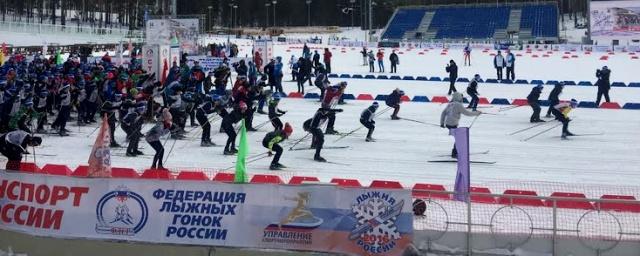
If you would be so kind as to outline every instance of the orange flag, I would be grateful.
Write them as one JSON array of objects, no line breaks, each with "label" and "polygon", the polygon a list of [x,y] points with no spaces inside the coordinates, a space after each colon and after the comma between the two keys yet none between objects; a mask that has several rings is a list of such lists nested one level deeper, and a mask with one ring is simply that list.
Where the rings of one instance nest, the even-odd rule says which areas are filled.
[{"label": "orange flag", "polygon": [[111,140],[110,136],[108,119],[106,113],[103,118],[102,124],[98,135],[96,139],[93,147],[88,161],[89,165],[88,172],[88,177],[111,177],[111,157],[109,145]]}]

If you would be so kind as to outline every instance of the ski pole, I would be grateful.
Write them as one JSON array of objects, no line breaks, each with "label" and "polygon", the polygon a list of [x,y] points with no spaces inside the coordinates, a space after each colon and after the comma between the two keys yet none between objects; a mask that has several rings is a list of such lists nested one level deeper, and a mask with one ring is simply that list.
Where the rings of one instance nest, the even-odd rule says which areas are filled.
[{"label": "ski pole", "polygon": [[177,139],[175,139],[164,161],[165,165],[168,160],[172,152],[177,141]]},{"label": "ski pole", "polygon": [[299,144],[301,142],[307,138],[309,134],[310,135],[312,133],[308,132],[307,133],[307,134],[300,139],[295,142],[289,149],[289,151],[293,150],[293,148]]},{"label": "ski pole", "polygon": [[279,116],[277,116],[261,123],[254,127],[256,129],[258,129],[264,126],[269,123],[273,120],[277,118],[279,118]]},{"label": "ski pole", "polygon": [[514,135],[531,129],[551,123],[552,122],[546,122],[542,123],[538,123],[530,126],[513,132],[507,135]]},{"label": "ski pole", "polygon": [[468,128],[471,128],[474,124],[480,115],[477,115],[477,117],[476,115]]},{"label": "ski pole", "polygon": [[511,110],[525,105],[514,105],[512,106],[504,107],[499,109],[498,112],[501,112]]},{"label": "ski pole", "polygon": [[[265,158],[269,157],[268,155],[264,155],[264,156],[256,158],[250,160],[245,162],[245,164],[247,164],[252,163]],[[235,167],[235,165],[233,166],[222,169],[223,170],[227,170],[231,169]]]},{"label": "ski pole", "polygon": [[523,141],[527,141],[534,138],[551,130],[563,124],[561,123],[559,123],[555,125],[538,133],[534,135],[524,139]]},{"label": "ski pole", "polygon": [[[365,126],[361,124],[360,126],[353,130],[340,136],[340,137],[333,141],[336,142],[346,137],[351,135],[357,131],[364,127]],[[378,113],[376,113],[375,117],[377,117],[386,112],[390,109],[391,109],[391,107],[387,107],[387,108]]]},{"label": "ski pole", "polygon": [[412,122],[428,125],[433,126],[440,127],[440,125],[435,124],[421,121],[407,118],[401,118],[401,120],[411,121]]}]

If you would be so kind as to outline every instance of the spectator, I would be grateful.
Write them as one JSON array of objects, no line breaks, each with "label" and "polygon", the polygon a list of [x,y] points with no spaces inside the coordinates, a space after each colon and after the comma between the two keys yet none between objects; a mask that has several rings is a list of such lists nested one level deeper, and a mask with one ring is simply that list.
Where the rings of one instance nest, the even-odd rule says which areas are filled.
[{"label": "spectator", "polygon": [[375,60],[375,57],[372,51],[373,50],[370,50],[367,56],[368,56],[369,66],[370,71],[368,72],[375,72],[374,64]]},{"label": "spectator", "polygon": [[599,68],[596,72],[596,78],[597,76],[598,80],[596,83],[598,87],[596,105],[599,106],[602,97],[604,94],[605,100],[606,102],[610,102],[609,91],[611,86],[610,85],[610,71],[607,66],[602,66],[604,67],[600,70]]},{"label": "spectator", "polygon": [[501,51],[498,51],[496,56],[494,58],[494,66],[497,72],[497,80],[500,81],[502,80],[503,74],[503,69],[505,66],[505,60],[501,53]]},{"label": "spectator", "polygon": [[468,65],[471,66],[471,48],[469,44],[468,42],[464,49],[464,65],[466,66],[468,60]]},{"label": "spectator", "polygon": [[389,59],[391,63],[391,73],[397,73],[397,65],[399,64],[399,60],[398,56],[395,52],[395,50],[393,50],[391,55],[390,55]]},{"label": "spectator", "polygon": [[363,64],[361,65],[366,66],[368,62],[368,55],[367,48],[365,47],[363,47],[361,52],[360,53],[362,54]]},{"label": "spectator", "polygon": [[328,48],[324,48],[324,54],[325,72],[327,73],[331,73],[331,62],[332,54],[329,50]]},{"label": "spectator", "polygon": [[506,76],[507,80],[515,81],[515,76],[514,72],[515,64],[515,56],[512,52],[508,51],[506,58],[506,72],[507,72]]},{"label": "spectator", "polygon": [[384,52],[383,54],[382,50],[378,50],[378,51],[376,55],[378,62],[379,72],[382,73],[384,72],[384,62],[383,64],[384,56]]},{"label": "spectator", "polygon": [[450,73],[449,74],[450,85],[448,93],[448,95],[450,95],[454,92],[458,92],[457,91],[455,87],[455,82],[457,81],[458,75],[458,68],[454,60],[450,60],[450,61],[446,68],[446,72]]}]

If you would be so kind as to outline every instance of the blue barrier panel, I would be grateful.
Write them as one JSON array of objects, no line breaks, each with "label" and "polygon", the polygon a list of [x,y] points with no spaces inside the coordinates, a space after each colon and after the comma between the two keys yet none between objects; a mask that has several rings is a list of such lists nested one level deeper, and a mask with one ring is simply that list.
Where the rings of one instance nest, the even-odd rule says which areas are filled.
[{"label": "blue barrier panel", "polygon": [[491,102],[491,104],[502,105],[510,105],[510,103],[507,99],[503,98],[494,98]]},{"label": "blue barrier panel", "polygon": [[578,105],[579,108],[597,108],[597,106],[595,102],[589,101],[580,101]]},{"label": "blue barrier panel", "polygon": [[378,78],[376,79],[381,79],[385,80],[389,78],[385,75],[380,75],[376,77]]},{"label": "blue barrier panel", "polygon": [[376,96],[375,99],[377,101],[385,101],[387,99],[388,95],[380,95],[380,94]]},{"label": "blue barrier panel", "polygon": [[613,87],[626,87],[626,84],[622,82],[615,82],[610,85]]},{"label": "blue barrier panel", "polygon": [[308,93],[304,95],[304,98],[307,99],[319,99],[320,95],[319,97],[319,94],[315,93]]},{"label": "blue barrier panel", "polygon": [[414,102],[430,102],[429,98],[426,96],[414,96],[412,100]]},{"label": "blue barrier panel", "polygon": [[401,79],[404,80],[414,80],[416,79],[412,76],[405,76]]},{"label": "blue barrier panel", "polygon": [[450,78],[448,77],[444,77],[443,79],[442,77],[442,82],[449,82],[450,80]]},{"label": "blue barrier panel", "polygon": [[640,110],[640,103],[626,103],[623,107],[623,109],[627,109]]},{"label": "blue barrier panel", "polygon": [[430,80],[426,77],[422,76],[418,76],[416,79],[416,80],[423,81],[427,81]]},{"label": "blue barrier panel", "polygon": [[284,93],[282,92],[277,92],[279,96],[280,95],[281,98],[285,98],[288,96]]},{"label": "blue barrier panel", "polygon": [[504,84],[513,84],[513,81],[508,79],[504,80],[501,80],[501,83]]},{"label": "blue barrier panel", "polygon": [[359,74],[355,74],[350,78],[358,79],[362,79],[363,77],[363,76]]},{"label": "blue barrier panel", "polygon": [[640,87],[640,82],[632,82],[631,84],[630,82],[628,86],[631,87]]},{"label": "blue barrier panel", "polygon": [[580,86],[592,86],[593,84],[589,81],[581,81],[577,84]]},{"label": "blue barrier panel", "polygon": [[352,77],[348,74],[342,74],[338,77],[343,78],[350,78]]},{"label": "blue barrier panel", "polygon": [[457,82],[469,82],[469,79],[467,78],[459,78],[458,77]]},{"label": "blue barrier panel", "polygon": [[363,78],[366,79],[375,79],[377,78],[373,75],[367,75]]},{"label": "blue barrier panel", "polygon": [[355,100],[355,96],[352,94],[343,94],[343,97],[341,97],[345,100]]},{"label": "blue barrier panel", "polygon": [[392,76],[388,78],[391,80],[401,80],[401,77],[399,76]]},{"label": "blue barrier panel", "polygon": [[540,100],[540,105],[543,106],[549,106],[550,104],[549,100]]},{"label": "blue barrier panel", "polygon": [[545,83],[548,85],[554,85],[558,83],[558,81],[556,80],[549,80]]},{"label": "blue barrier panel", "polygon": [[541,80],[531,80],[530,84],[537,84],[535,85],[539,84],[543,84],[545,83]]},{"label": "blue barrier panel", "polygon": [[443,80],[439,77],[431,77],[430,76],[429,81],[441,81]]},{"label": "blue barrier panel", "polygon": [[515,81],[515,84],[529,84],[527,80],[519,79]]},{"label": "blue barrier panel", "polygon": [[573,81],[564,81],[562,82],[566,85],[575,85],[577,84]]},{"label": "blue barrier panel", "polygon": [[498,83],[497,79],[486,79],[485,82],[488,83]]},{"label": "blue barrier panel", "polygon": [[328,77],[331,78],[337,78],[340,77],[336,74],[329,74]]}]

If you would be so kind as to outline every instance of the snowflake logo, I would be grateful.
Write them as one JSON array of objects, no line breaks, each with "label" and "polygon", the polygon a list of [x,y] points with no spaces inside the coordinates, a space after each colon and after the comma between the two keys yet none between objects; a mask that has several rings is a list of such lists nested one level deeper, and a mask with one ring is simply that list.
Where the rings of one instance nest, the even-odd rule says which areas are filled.
[{"label": "snowflake logo", "polygon": [[395,224],[397,217],[401,212],[404,202],[403,200],[393,205],[381,198],[374,197],[360,203],[352,206],[352,211],[358,222],[348,238],[352,240],[357,240],[356,243],[367,251],[380,251],[373,248],[386,248],[382,251],[390,250],[395,244],[394,240],[399,240],[401,236]]}]

